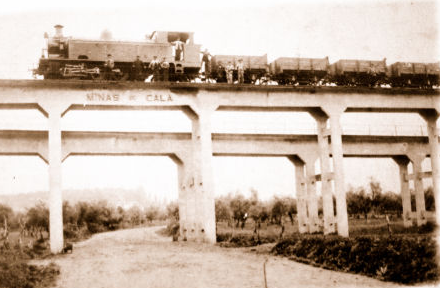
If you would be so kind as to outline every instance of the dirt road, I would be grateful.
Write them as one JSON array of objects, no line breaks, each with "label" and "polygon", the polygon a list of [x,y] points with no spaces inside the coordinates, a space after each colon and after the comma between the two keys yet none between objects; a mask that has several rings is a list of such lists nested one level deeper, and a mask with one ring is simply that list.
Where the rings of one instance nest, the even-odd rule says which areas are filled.
[{"label": "dirt road", "polygon": [[263,263],[267,257],[267,288],[306,287],[399,287],[395,284],[382,282],[371,278],[326,270],[294,262],[284,258],[253,253],[248,249],[237,249],[223,248],[206,244],[173,242],[169,239],[156,234],[157,227],[151,227],[104,233],[95,235],[86,241],[74,244],[73,254],[60,255],[37,263],[55,261],[61,268],[61,273],[56,287],[69,288],[92,288],[156,287],[160,288],[175,287],[183,288],[206,287],[248,288],[264,287]]}]

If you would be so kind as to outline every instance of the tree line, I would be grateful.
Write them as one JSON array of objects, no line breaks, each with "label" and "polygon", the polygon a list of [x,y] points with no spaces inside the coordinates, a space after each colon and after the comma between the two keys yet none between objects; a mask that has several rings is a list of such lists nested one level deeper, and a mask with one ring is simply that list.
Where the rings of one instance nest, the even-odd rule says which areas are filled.
[{"label": "tree line", "polygon": [[[158,205],[151,205],[146,208],[135,206],[125,209],[121,207],[116,207],[104,201],[90,203],[86,202],[78,202],[73,205],[66,201],[62,205],[63,217],[64,236],[69,239],[80,239],[86,237],[91,234],[101,232],[152,224],[155,220],[162,221],[174,216],[177,203],[171,203],[166,207],[161,207]],[[19,231],[20,242],[25,237],[31,237],[37,239],[41,239],[46,238],[49,234],[49,210],[45,203],[40,202],[29,208],[24,212],[14,212],[12,208],[4,204],[0,204],[0,233],[5,236],[1,245],[8,241],[7,236],[10,231]]]},{"label": "tree line", "polygon": [[[127,209],[113,206],[104,201],[90,203],[86,202],[78,202],[73,205],[66,201],[63,205],[63,215],[64,233],[67,238],[81,238],[85,235],[112,230],[150,224],[157,220],[164,221],[168,219],[178,221],[179,213],[177,202],[171,202],[166,208],[153,205],[143,209],[134,205]],[[243,229],[248,220],[253,223],[255,233],[263,223],[283,226],[285,221],[289,221],[293,226],[297,212],[297,200],[292,197],[279,197],[275,196],[271,199],[266,201],[260,200],[256,189],[251,189],[251,196],[246,198],[240,193],[231,194],[215,198],[215,210],[216,222],[226,222],[231,227]],[[347,211],[351,217],[372,217],[387,214],[392,214],[400,217],[402,213],[402,204],[401,195],[391,192],[383,192],[379,182],[371,180],[369,184],[369,190],[365,187],[350,188],[346,195]],[[41,202],[23,212],[14,212],[8,205],[0,204],[0,230],[4,235],[6,230],[19,230],[21,235],[28,235],[42,238],[44,233],[49,233],[49,210],[45,204]],[[435,205],[432,187],[425,190],[425,202],[427,211],[433,211]],[[415,211],[415,197],[412,191],[411,196],[412,211]],[[322,215],[322,197],[318,203],[319,214]],[[336,210],[335,198],[333,197],[334,205]]]},{"label": "tree line", "polygon": [[[387,214],[401,217],[403,211],[401,194],[397,194],[392,192],[383,192],[383,191],[379,182],[371,180],[369,184],[369,191],[364,187],[350,188],[346,195],[347,209],[348,214],[353,217],[358,217],[363,216],[366,220],[369,215],[373,217]],[[425,203],[425,207],[427,211],[435,211],[435,201],[432,187],[430,187],[424,191]],[[411,206],[411,211],[415,211],[416,207],[415,200],[415,193],[412,189],[410,192]]]}]

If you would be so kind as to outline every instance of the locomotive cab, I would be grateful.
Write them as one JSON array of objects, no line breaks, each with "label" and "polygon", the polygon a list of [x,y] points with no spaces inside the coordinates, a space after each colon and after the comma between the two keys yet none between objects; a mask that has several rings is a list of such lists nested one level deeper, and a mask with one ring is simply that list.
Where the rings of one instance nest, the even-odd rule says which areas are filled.
[{"label": "locomotive cab", "polygon": [[172,62],[170,60],[171,74],[177,74],[176,78],[182,78],[178,75],[186,75],[190,79],[196,77],[200,68],[200,49],[201,45],[194,44],[194,32],[161,31],[154,31],[149,38],[150,41],[159,44],[166,44],[170,46],[172,50]]}]

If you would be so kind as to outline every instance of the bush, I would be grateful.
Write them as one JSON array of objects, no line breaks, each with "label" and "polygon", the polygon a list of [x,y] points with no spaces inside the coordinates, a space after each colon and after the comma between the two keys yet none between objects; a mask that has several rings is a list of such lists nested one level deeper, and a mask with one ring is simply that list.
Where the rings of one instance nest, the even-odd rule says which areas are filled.
[{"label": "bush", "polygon": [[0,288],[21,288],[44,287],[50,287],[55,281],[60,272],[58,266],[52,263],[46,266],[28,265],[26,262],[33,254],[31,250],[25,253],[19,250],[10,249],[12,250],[4,251],[0,254]]},{"label": "bush", "polygon": [[384,280],[402,283],[414,283],[439,280],[439,271],[435,260],[436,254],[436,244],[434,239],[426,236],[412,237],[398,236],[388,237],[366,236],[351,238],[344,238],[337,236],[309,235],[298,235],[280,242],[271,250],[276,254],[281,255],[330,269],[358,273]]},{"label": "bush", "polygon": [[180,225],[178,221],[172,220],[171,222],[170,220],[166,227],[156,232],[160,235],[173,238],[173,241],[177,241],[179,236],[180,236]]},{"label": "bush", "polygon": [[232,236],[232,233],[226,232],[228,233],[217,233],[216,238],[218,243],[223,247],[250,247],[259,245],[267,243],[275,243],[279,238],[275,235],[261,235],[258,237],[254,234],[239,233]]}]

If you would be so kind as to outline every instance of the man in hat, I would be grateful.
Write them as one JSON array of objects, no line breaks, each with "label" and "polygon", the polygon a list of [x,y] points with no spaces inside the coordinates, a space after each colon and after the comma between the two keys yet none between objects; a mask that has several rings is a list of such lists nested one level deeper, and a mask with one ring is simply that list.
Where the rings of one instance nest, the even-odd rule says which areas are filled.
[{"label": "man in hat", "polygon": [[238,77],[238,82],[239,84],[243,84],[244,82],[244,68],[243,59],[239,58],[241,59],[238,59],[238,62],[236,66]]},{"label": "man in hat", "polygon": [[111,54],[108,54],[104,66],[105,73],[105,77],[103,77],[107,80],[114,80],[113,69],[115,66],[115,64]]},{"label": "man in hat", "polygon": [[232,84],[233,82],[233,73],[234,67],[231,61],[228,61],[228,63],[226,67],[225,66],[227,81],[228,84]]},{"label": "man in hat", "polygon": [[163,57],[161,64],[160,62],[160,66],[162,73],[162,81],[168,82],[169,80],[169,69],[170,65],[169,64],[166,60],[166,57]]},{"label": "man in hat", "polygon": [[205,49],[204,52],[200,52],[203,54],[202,57],[202,63],[201,68],[202,68],[204,64],[205,80],[207,82],[210,77],[211,66],[210,63],[210,58],[211,56],[207,49]]},{"label": "man in hat", "polygon": [[184,42],[182,41],[181,40],[179,36],[176,41],[173,42],[173,43],[175,46],[175,61],[181,61],[183,60],[183,56]]},{"label": "man in hat", "polygon": [[153,56],[153,60],[151,61],[149,65],[149,69],[153,72],[153,77],[152,81],[156,82],[159,81],[160,81],[160,63],[157,59],[157,56]]},{"label": "man in hat", "polygon": [[133,62],[132,69],[132,77],[131,77],[133,81],[142,81],[144,80],[143,73],[144,67],[144,63],[140,60],[140,56],[137,56],[135,61]]}]

